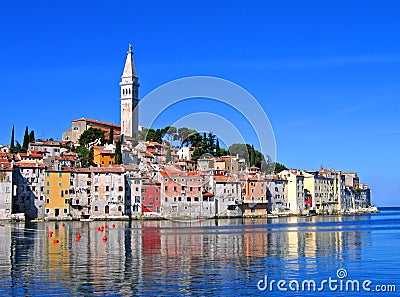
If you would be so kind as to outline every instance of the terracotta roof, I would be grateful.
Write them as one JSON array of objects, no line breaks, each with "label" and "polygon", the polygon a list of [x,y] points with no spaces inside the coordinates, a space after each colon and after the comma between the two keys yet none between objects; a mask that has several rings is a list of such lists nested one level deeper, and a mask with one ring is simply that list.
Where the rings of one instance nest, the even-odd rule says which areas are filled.
[{"label": "terracotta roof", "polygon": [[196,176],[200,177],[200,175],[196,172],[178,171],[160,171],[160,174],[165,177],[172,177],[170,178],[177,177]]},{"label": "terracotta roof", "polygon": [[12,163],[7,160],[3,159],[0,159],[0,171],[8,171],[12,170]]},{"label": "terracotta roof", "polygon": [[15,163],[16,168],[17,167],[24,168],[45,168],[45,165],[41,163],[29,162],[19,162]]},{"label": "terracotta roof", "polygon": [[106,122],[84,118],[79,118],[81,119],[74,120],[71,122],[85,121],[89,123],[92,123],[102,125],[112,126],[116,128],[119,128],[120,130],[121,126],[119,125]]},{"label": "terracotta roof", "polygon": [[101,167],[91,167],[91,171],[93,172],[104,173],[123,173],[125,171],[123,167],[119,165],[113,165],[115,166]]},{"label": "terracotta roof", "polygon": [[228,176],[218,175],[214,175],[214,180],[218,183],[238,183],[238,181],[233,178],[234,177]]},{"label": "terracotta roof", "polygon": [[93,146],[93,149],[97,152],[101,154],[113,154],[115,153],[111,150],[104,149],[106,148],[102,146]]},{"label": "terracotta roof", "polygon": [[29,145],[34,146],[60,146],[61,144],[60,142],[56,141],[37,141],[33,142],[30,142]]},{"label": "terracotta roof", "polygon": [[204,192],[203,195],[205,197],[210,197],[215,196],[215,194],[208,192]]}]

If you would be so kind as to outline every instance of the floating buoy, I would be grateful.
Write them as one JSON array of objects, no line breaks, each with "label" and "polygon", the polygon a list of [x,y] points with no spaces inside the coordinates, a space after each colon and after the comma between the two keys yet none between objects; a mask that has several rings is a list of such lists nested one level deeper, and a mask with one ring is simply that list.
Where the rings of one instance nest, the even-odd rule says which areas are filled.
[{"label": "floating buoy", "polygon": [[104,225],[104,228],[108,228],[108,225]]},{"label": "floating buoy", "polygon": [[54,244],[58,244],[59,242],[59,240],[54,240],[53,242]]},{"label": "floating buoy", "polygon": [[48,238],[51,238],[53,236],[53,232],[51,231],[49,231],[48,234]]},{"label": "floating buoy", "polygon": [[102,239],[104,241],[102,242],[107,242],[107,236],[105,234]]},{"label": "floating buoy", "polygon": [[112,224],[112,228],[115,228],[116,227],[115,224]]},{"label": "floating buoy", "polygon": [[65,223],[62,223],[62,227],[66,226],[65,225]]},{"label": "floating buoy", "polygon": [[77,241],[80,241],[81,237],[80,233],[77,233],[76,238]]}]

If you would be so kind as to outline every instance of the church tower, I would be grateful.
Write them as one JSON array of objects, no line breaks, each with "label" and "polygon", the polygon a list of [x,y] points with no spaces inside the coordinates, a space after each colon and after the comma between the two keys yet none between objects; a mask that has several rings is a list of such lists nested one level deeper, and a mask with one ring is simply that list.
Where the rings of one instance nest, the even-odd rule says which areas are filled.
[{"label": "church tower", "polygon": [[134,63],[133,56],[132,46],[133,45],[129,44],[129,50],[127,54],[126,60],[120,84],[121,94],[120,96],[121,100],[121,133],[125,136],[134,137],[138,135],[138,92],[139,84]]}]

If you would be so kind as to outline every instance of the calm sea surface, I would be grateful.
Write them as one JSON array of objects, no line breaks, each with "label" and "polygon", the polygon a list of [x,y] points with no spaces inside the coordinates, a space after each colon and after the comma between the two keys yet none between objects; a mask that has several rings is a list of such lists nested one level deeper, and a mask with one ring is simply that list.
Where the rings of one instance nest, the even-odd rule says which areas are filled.
[{"label": "calm sea surface", "polygon": [[[97,229],[106,222],[66,222],[64,227],[61,222],[19,223],[1,223],[0,228],[0,296],[227,296],[398,296],[400,291],[400,208],[388,208],[377,214],[368,215],[258,219],[208,220],[198,222],[151,221],[109,222],[103,233]],[[315,281],[317,292],[310,292],[314,285],[303,281]],[[396,285],[396,292],[375,292],[379,290],[393,290]],[[80,241],[75,237],[78,232],[81,236]],[[53,231],[53,236],[49,238],[48,231]],[[108,241],[102,241],[105,234]],[[361,285],[358,291],[356,281]],[[354,289],[349,281],[354,281]]]}]

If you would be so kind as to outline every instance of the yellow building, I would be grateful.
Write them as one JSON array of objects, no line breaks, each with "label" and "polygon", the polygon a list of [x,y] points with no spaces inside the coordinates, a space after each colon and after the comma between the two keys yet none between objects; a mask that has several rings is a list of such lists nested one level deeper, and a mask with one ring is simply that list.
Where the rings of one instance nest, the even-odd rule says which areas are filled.
[{"label": "yellow building", "polygon": [[93,159],[95,164],[100,165],[100,167],[107,167],[110,165],[115,163],[115,147],[112,145],[108,145],[104,147],[102,146],[94,146],[93,149]]},{"label": "yellow building", "polygon": [[69,208],[70,202],[70,195],[69,191],[70,185],[70,172],[66,171],[47,170],[45,174],[45,218],[55,219],[57,218],[70,216],[70,212]]}]

